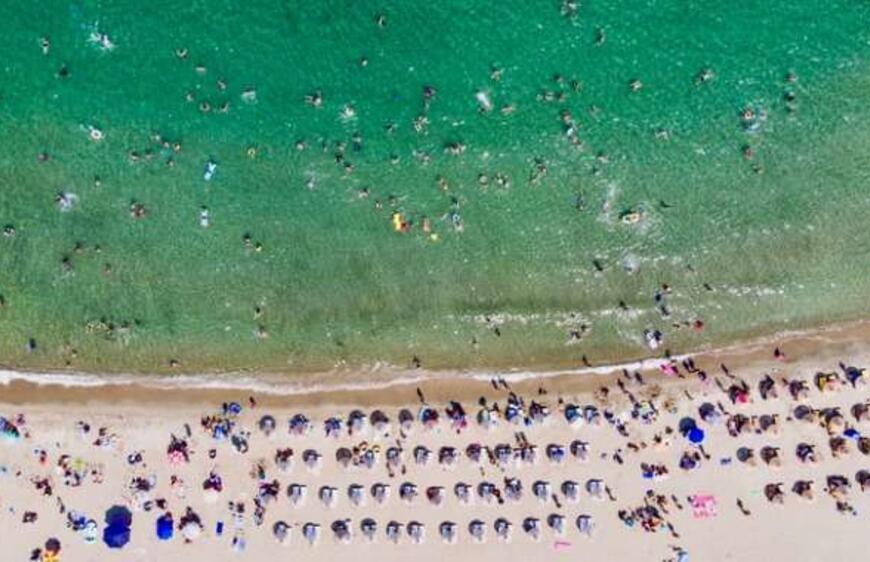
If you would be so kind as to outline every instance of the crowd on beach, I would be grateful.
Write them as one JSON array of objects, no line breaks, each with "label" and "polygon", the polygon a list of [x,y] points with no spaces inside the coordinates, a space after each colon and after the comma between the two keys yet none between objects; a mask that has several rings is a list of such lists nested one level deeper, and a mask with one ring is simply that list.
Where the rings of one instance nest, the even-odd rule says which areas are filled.
[{"label": "crowd on beach", "polygon": [[[517,394],[505,378],[492,379],[492,394],[473,403],[432,404],[418,387],[415,407],[356,409],[324,416],[295,412],[282,416],[262,410],[255,397],[223,404],[162,434],[129,433],[122,418],[113,426],[86,419],[64,421],[70,426],[53,432],[30,421],[26,412],[7,414],[0,421],[0,510],[19,525],[47,528],[45,541],[14,559],[56,561],[64,554],[61,546],[78,540],[123,549],[130,541],[143,543],[149,533],[131,535],[131,526],[153,527],[153,540],[193,543],[205,540],[225,541],[232,550],[243,552],[255,531],[281,544],[304,548],[321,543],[467,543],[537,541],[559,550],[571,548],[575,541],[594,540],[602,528],[622,526],[629,532],[664,533],[675,543],[665,559],[688,560],[688,551],[680,544],[687,525],[681,511],[706,519],[730,507],[747,516],[782,505],[827,496],[834,511],[855,516],[855,493],[870,488],[870,469],[849,473],[822,459],[859,459],[870,454],[870,439],[861,432],[870,420],[870,397],[865,369],[843,363],[825,373],[772,373],[756,379],[741,378],[724,364],[708,371],[687,360],[663,360],[657,373],[624,372],[582,399],[551,393],[544,385],[531,394]],[[680,495],[672,483],[689,481],[703,468],[716,471],[762,469],[767,477],[759,489],[741,492],[765,498],[762,505],[740,497],[724,498],[709,494]],[[777,469],[792,462],[807,468],[806,476],[789,482],[778,478]],[[801,432],[796,446],[781,443],[782,434]],[[378,516],[397,513],[409,515],[406,519]],[[59,431],[70,438],[66,443],[55,439]]]}]

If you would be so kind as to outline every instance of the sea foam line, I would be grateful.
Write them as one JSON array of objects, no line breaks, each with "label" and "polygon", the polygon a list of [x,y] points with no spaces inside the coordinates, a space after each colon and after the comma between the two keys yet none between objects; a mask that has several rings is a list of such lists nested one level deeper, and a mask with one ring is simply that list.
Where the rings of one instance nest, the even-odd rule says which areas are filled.
[{"label": "sea foam line", "polygon": [[[368,375],[381,371],[388,379],[312,385],[307,378],[297,382],[289,380],[276,380],[280,375],[266,374],[259,376],[237,373],[169,375],[63,373],[42,373],[4,369],[0,370],[0,385],[5,386],[18,381],[40,386],[56,386],[68,388],[80,388],[112,386],[139,386],[147,389],[170,390],[190,390],[243,391],[274,395],[300,395],[349,391],[365,391],[454,379],[471,379],[477,381],[487,381],[498,378],[514,383],[532,379],[544,379],[563,376],[605,375],[624,370],[630,371],[656,369],[668,360],[661,358],[645,358],[630,362],[545,371],[519,370],[495,371],[416,371],[412,373],[382,365],[369,371]],[[822,338],[841,325],[822,329],[790,330],[744,342],[740,342],[718,348],[699,349],[694,352],[671,356],[671,360],[679,361],[698,354],[717,354],[738,351],[745,353],[761,350],[776,340],[806,337]],[[326,376],[341,377],[346,373],[330,372]],[[365,376],[364,369],[360,368],[356,375]]]}]

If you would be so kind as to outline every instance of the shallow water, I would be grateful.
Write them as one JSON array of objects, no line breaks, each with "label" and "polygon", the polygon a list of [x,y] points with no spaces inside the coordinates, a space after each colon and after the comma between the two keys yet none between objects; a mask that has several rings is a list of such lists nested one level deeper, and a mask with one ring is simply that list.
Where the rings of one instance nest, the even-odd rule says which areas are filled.
[{"label": "shallow water", "polygon": [[[517,3],[302,2],[237,4],[228,2],[158,3],[146,15],[126,2],[0,6],[0,52],[4,53],[0,102],[0,223],[14,225],[16,236],[0,239],[0,358],[12,366],[162,371],[174,357],[182,370],[241,369],[283,371],[386,362],[407,366],[416,354],[426,367],[563,365],[644,355],[643,330],[659,328],[673,351],[745,336],[866,315],[870,256],[868,175],[870,8],[865,2],[795,2],[585,2],[573,18],[562,15],[559,2]],[[670,317],[657,310],[652,295],[665,282],[674,289],[665,299]],[[61,213],[54,199],[60,191],[75,194],[71,210]],[[560,116],[570,112],[581,145],[573,145]],[[406,234],[392,230],[393,210],[412,225]],[[208,159],[219,164],[212,182],[202,180]],[[133,202],[143,204],[148,216],[131,219]],[[210,227],[198,224],[202,205],[210,210]],[[323,95],[320,108],[303,100],[317,90]],[[114,49],[91,40],[93,33],[107,35]],[[465,144],[461,156],[444,152],[453,143]],[[641,215],[636,225],[620,219],[631,210]],[[418,133],[413,122],[423,114],[430,124]],[[674,327],[701,319],[704,330]],[[88,127],[100,129],[104,138],[92,142]],[[747,106],[757,113],[749,122],[740,118]],[[421,231],[425,216],[437,241]],[[581,341],[567,345],[571,331],[582,332]],[[48,55],[42,53],[40,37],[51,39]],[[481,98],[490,100],[493,111],[481,113]],[[426,85],[435,89],[427,105],[423,92]],[[712,79],[697,84],[704,68]]]}]

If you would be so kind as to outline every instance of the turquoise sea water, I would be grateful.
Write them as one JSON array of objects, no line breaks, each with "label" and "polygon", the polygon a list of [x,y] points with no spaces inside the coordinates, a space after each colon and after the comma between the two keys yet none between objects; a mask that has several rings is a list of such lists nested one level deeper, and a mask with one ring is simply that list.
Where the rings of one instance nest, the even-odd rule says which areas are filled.
[{"label": "turquoise sea water", "polygon": [[[870,3],[855,1],[587,1],[573,9],[559,2],[192,2],[188,3],[52,2],[0,6],[0,222],[15,229],[0,241],[0,361],[18,367],[137,371],[166,371],[174,358],[182,371],[250,369],[289,371],[386,362],[406,366],[417,356],[425,367],[529,366],[605,361],[648,354],[643,331],[659,329],[671,351],[762,333],[864,316],[870,294],[870,186]],[[202,179],[207,161],[218,164],[212,181]],[[653,296],[664,283],[673,289],[657,304]],[[410,230],[395,232],[393,212]],[[199,224],[203,206],[208,210],[209,227]],[[146,216],[130,217],[136,203]]]}]

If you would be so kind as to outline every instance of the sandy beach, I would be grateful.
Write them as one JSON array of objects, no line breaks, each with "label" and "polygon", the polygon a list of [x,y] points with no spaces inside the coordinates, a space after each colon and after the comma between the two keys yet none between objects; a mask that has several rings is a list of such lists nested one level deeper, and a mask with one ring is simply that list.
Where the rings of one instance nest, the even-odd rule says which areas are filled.
[{"label": "sandy beach", "polygon": [[[0,413],[7,425],[0,445],[0,529],[6,561],[52,558],[45,541],[57,538],[62,560],[208,560],[301,557],[314,560],[350,556],[378,559],[524,560],[541,554],[567,559],[675,560],[803,560],[846,559],[870,545],[861,521],[870,503],[860,484],[870,485],[870,442],[862,437],[869,426],[868,325],[854,324],[821,331],[789,335],[672,361],[648,361],[639,369],[594,374],[498,375],[489,380],[465,374],[362,390],[325,389],[315,393],[274,394],[236,390],[168,389],[126,385],[81,388],[11,382],[0,391]],[[129,535],[106,523],[105,512],[116,505],[130,511]]]}]

